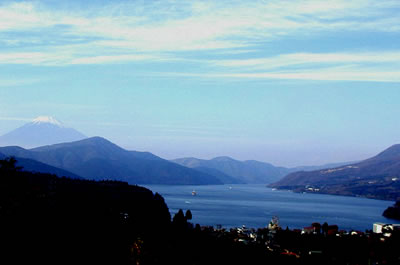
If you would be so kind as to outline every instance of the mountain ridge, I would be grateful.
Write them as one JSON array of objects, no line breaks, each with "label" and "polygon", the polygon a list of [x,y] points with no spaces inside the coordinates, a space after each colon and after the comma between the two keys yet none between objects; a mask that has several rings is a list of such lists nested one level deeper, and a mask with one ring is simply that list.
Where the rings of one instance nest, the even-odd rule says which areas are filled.
[{"label": "mountain ridge", "polygon": [[270,183],[277,180],[282,177],[288,172],[285,168],[281,167],[276,167],[268,163],[261,162],[253,160],[242,161],[236,160],[230,157],[226,156],[221,156],[208,160],[195,158],[193,157],[182,158],[171,160],[173,162],[185,166],[192,168],[208,168],[212,169],[217,170],[242,182],[250,184],[265,184]]},{"label": "mountain ridge", "polygon": [[[12,157],[17,160],[16,165],[23,168],[20,170],[36,173],[44,173],[56,175],[60,177],[67,177],[75,179],[81,179],[83,178],[79,176],[68,171],[55,167],[49,165],[32,159],[17,157],[14,156]],[[8,157],[2,153],[0,153],[0,159],[5,159]]]},{"label": "mountain ridge", "polygon": [[343,195],[358,196],[381,199],[396,200],[400,195],[400,145],[396,144],[391,146],[378,154],[368,159],[349,165],[333,168],[307,172],[296,172],[289,174],[281,180],[269,185],[269,187],[283,189],[288,189],[301,192],[314,192]]},{"label": "mountain ridge", "polygon": [[206,168],[217,170],[229,176],[233,177],[242,183],[255,184],[268,184],[279,180],[290,173],[303,170],[308,171],[319,169],[327,168],[333,165],[344,165],[351,164],[351,162],[332,163],[330,164],[315,166],[302,166],[291,168],[276,166],[270,163],[253,160],[248,160],[240,161],[228,156],[220,156],[208,160],[206,159],[201,159],[193,157],[187,157],[174,159],[170,161],[180,164],[184,166],[196,169],[197,168],[202,168],[203,170]]},{"label": "mountain ridge", "polygon": [[31,159],[62,169],[66,170],[83,177],[87,179],[106,179],[127,181],[132,184],[188,184],[192,185],[219,184],[223,184],[216,177],[211,175],[178,165],[158,157],[148,152],[139,152],[126,150],[101,137],[93,137],[78,141],[45,146],[31,149],[26,149],[14,146],[8,147],[1,147],[0,152],[8,156],[13,156]]}]

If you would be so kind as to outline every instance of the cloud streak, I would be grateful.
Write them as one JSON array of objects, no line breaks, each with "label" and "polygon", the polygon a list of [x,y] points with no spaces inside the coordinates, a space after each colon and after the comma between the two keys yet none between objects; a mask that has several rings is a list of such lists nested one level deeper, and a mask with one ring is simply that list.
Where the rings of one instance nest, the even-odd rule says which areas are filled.
[{"label": "cloud streak", "polygon": [[246,79],[278,79],[301,80],[338,81],[358,81],[381,82],[400,82],[400,51],[385,51],[383,52],[347,53],[301,53],[283,54],[276,56],[262,58],[230,60],[199,60],[198,63],[210,64],[213,68],[213,71],[198,73],[167,73],[164,75],[186,77],[205,78]]},{"label": "cloud streak", "polygon": [[217,66],[232,67],[243,67],[266,68],[272,68],[303,64],[332,64],[339,63],[337,64],[350,63],[393,63],[398,64],[400,60],[400,51],[389,52],[386,51],[382,52],[350,53],[300,53],[284,54],[273,57],[251,59],[231,60],[220,60],[212,62]]},{"label": "cloud streak", "polygon": [[369,71],[365,70],[353,69],[327,68],[320,70],[307,70],[309,69],[295,71],[275,72],[240,73],[239,72],[233,73],[177,73],[179,72],[171,73],[159,73],[158,75],[174,77],[201,78],[215,78],[231,80],[236,80],[240,79],[247,80],[267,79],[272,80],[278,80],[282,79],[287,80],[297,80],[320,81],[354,81],[377,82],[389,82],[400,83],[400,71],[383,71],[370,69]]},{"label": "cloud streak", "polygon": [[[184,50],[217,49],[240,47],[249,45],[248,41],[269,38],[278,38],[296,31],[309,32],[324,30],[348,30],[350,24],[352,30],[365,28],[379,31],[398,30],[399,14],[392,17],[383,17],[381,11],[391,8],[400,8],[399,3],[384,0],[384,4],[377,4],[373,1],[345,1],[340,0],[328,3],[324,1],[255,1],[250,4],[237,1],[232,4],[208,2],[199,3],[193,2],[174,9],[183,3],[176,1],[167,1],[163,6],[156,2],[142,11],[136,4],[117,4],[97,10],[96,14],[79,10],[62,11],[49,9],[45,6],[26,2],[4,5],[0,7],[0,32],[23,32],[26,36],[33,32],[45,33],[57,27],[58,37],[66,36],[85,39],[89,36],[101,39],[95,43],[100,46],[142,51],[169,51]],[[368,22],[362,19],[368,17]]]},{"label": "cloud streak", "polygon": [[358,81],[381,82],[400,82],[400,71],[394,72],[377,72],[355,71],[301,71],[297,72],[277,73],[247,73],[227,74],[215,75],[215,77],[232,78],[260,79],[287,79],[298,80],[333,81]]},{"label": "cloud streak", "polygon": [[[247,4],[240,1],[227,2],[203,1],[186,1],[116,2],[104,7],[97,7],[87,10],[72,7],[68,10],[60,9],[37,2],[8,2],[0,6],[0,64],[22,64],[38,66],[58,66],[107,64],[141,62],[170,63],[175,61],[190,62],[196,60],[211,71],[219,70],[214,74],[205,74],[209,76],[244,78],[274,78],[330,80],[349,80],[398,81],[393,75],[397,73],[400,52],[369,52],[354,54],[347,52],[325,53],[287,53],[271,57],[259,54],[265,51],[260,43],[274,43],[288,36],[303,36],[343,32],[400,32],[400,2],[388,0],[384,1],[356,0],[352,1],[338,0],[329,2],[318,0],[306,0],[291,1],[274,0],[270,1],[253,1]],[[337,66],[352,68],[350,72],[337,72],[329,73],[324,71]],[[204,60],[187,56],[185,52],[202,52]],[[224,59],[214,59],[216,50],[221,55],[225,55]],[[246,56],[246,51],[258,53],[257,57]],[[378,65],[383,67],[378,72],[372,72]],[[301,71],[290,69],[294,67],[303,67]],[[324,69],[314,71],[317,66]]]}]

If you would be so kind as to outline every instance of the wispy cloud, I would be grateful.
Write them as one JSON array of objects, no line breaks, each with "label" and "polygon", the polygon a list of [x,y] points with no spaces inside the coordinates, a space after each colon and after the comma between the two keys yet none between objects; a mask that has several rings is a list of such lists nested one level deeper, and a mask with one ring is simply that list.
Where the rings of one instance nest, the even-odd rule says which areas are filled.
[{"label": "wispy cloud", "polygon": [[382,52],[348,53],[301,53],[283,54],[273,57],[249,59],[231,60],[223,60],[213,61],[212,63],[218,66],[234,67],[268,68],[266,69],[303,64],[333,64],[356,63],[392,63],[399,64],[400,60],[400,51],[395,51],[391,52],[386,51]]},{"label": "wispy cloud", "polygon": [[386,51],[382,52],[346,53],[300,53],[282,54],[277,56],[249,59],[223,60],[198,60],[197,63],[209,64],[214,68],[207,72],[187,73],[170,72],[164,73],[154,73],[154,75],[173,76],[201,78],[249,79],[283,79],[306,80],[347,81],[400,82],[400,51]]},{"label": "wispy cloud", "polygon": [[365,81],[388,82],[400,82],[400,51],[386,52],[344,53],[302,53],[284,54],[274,57],[238,60],[223,60],[211,62],[216,66],[225,69],[225,74],[220,75],[221,77],[232,78],[257,78],[280,79],[317,80]]},{"label": "wispy cloud", "polygon": [[87,46],[77,45],[75,46],[67,46],[63,48],[57,48],[39,52],[0,52],[0,64],[24,64],[50,66],[59,66],[79,64],[95,64],[116,63],[142,61],[160,61],[168,59],[167,55],[145,54],[136,54],[132,53],[120,54],[108,54],[104,51],[104,55],[96,55],[96,53],[90,52],[84,53],[78,49]]},{"label": "wispy cloud", "polygon": [[30,85],[36,83],[42,82],[45,79],[41,78],[17,78],[1,77],[0,75],[0,87],[12,87],[26,85]]},{"label": "wispy cloud", "polygon": [[377,72],[373,71],[369,72],[365,71],[331,71],[327,70],[321,71],[306,71],[301,71],[296,72],[276,73],[244,73],[226,74],[214,75],[214,77],[233,78],[261,79],[282,79],[305,80],[334,81],[358,81],[381,82],[400,82],[400,71],[394,72]]},{"label": "wispy cloud", "polygon": [[174,77],[201,78],[221,78],[229,80],[248,79],[246,80],[264,79],[268,79],[272,80],[277,79],[293,80],[326,81],[356,81],[379,82],[393,82],[397,83],[400,82],[400,71],[382,71],[378,69],[361,70],[357,69],[343,69],[334,67],[320,70],[312,70],[304,69],[295,71],[275,72],[239,73],[241,72],[229,73],[181,73],[177,72],[163,73],[159,73],[156,75],[160,75]]},{"label": "wispy cloud", "polygon": [[[379,31],[399,30],[399,16],[394,13],[392,17],[382,16],[383,11],[392,8],[400,7],[398,1],[384,1],[378,5],[375,1],[362,0],[350,1],[339,0],[330,2],[322,1],[255,1],[249,4],[236,1],[230,4],[207,1],[203,2],[167,1],[163,4],[156,2],[141,7],[136,3],[119,3],[99,9],[94,12],[78,10],[66,10],[62,11],[30,2],[13,3],[0,6],[0,31],[6,35],[11,32],[24,34],[17,35],[13,41],[8,35],[7,42],[14,43],[35,34],[43,35],[52,31],[56,38],[69,38],[86,41],[100,47],[118,48],[122,54],[131,51],[141,52],[222,49],[249,46],[251,41],[269,38],[276,38],[298,31],[305,33],[323,30],[356,30],[360,28],[366,28]],[[46,44],[53,47],[52,42]],[[99,63],[95,59],[93,63]]]},{"label": "wispy cloud", "polygon": [[[362,0],[347,1],[343,0],[330,1],[312,0],[285,1],[281,0],[244,2],[240,1],[227,2],[223,1],[174,1],[116,2],[104,7],[95,7],[84,10],[78,8],[58,9],[40,2],[7,2],[0,6],[0,49],[0,64],[23,64],[52,66],[104,64],[138,62],[152,62],[193,61],[192,57],[184,55],[183,51],[204,53],[203,60],[197,60],[211,72],[218,68],[218,72],[205,75],[214,76],[244,78],[276,78],[330,80],[345,79],[382,80],[391,81],[399,79],[394,76],[397,72],[400,52],[369,52],[354,54],[350,52],[322,53],[289,53],[266,57],[261,43],[277,41],[287,36],[304,36],[329,32],[400,32],[400,2],[389,0],[382,1]],[[349,71],[324,72],[327,68],[337,67],[354,68]],[[246,56],[247,53],[259,53],[257,58]],[[216,54],[224,55],[224,59],[215,59]],[[376,68],[381,70],[375,72],[369,70]]]}]

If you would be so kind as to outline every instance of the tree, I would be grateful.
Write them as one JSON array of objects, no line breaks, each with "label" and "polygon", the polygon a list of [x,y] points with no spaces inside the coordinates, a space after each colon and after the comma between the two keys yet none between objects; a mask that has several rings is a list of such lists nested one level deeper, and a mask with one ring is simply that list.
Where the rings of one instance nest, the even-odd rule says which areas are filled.
[{"label": "tree", "polygon": [[322,226],[322,231],[324,235],[327,235],[328,229],[328,223],[326,222],[324,222]]},{"label": "tree", "polygon": [[13,172],[18,171],[22,169],[22,167],[16,166],[17,161],[14,157],[10,157],[3,160],[0,160],[0,170],[2,171]]},{"label": "tree", "polygon": [[185,219],[187,220],[191,220],[192,218],[192,214],[190,210],[188,209],[185,214]]},{"label": "tree", "polygon": [[183,211],[182,209],[178,209],[180,210],[174,215],[173,220],[173,225],[175,225],[177,227],[185,227],[187,222],[183,213]]}]

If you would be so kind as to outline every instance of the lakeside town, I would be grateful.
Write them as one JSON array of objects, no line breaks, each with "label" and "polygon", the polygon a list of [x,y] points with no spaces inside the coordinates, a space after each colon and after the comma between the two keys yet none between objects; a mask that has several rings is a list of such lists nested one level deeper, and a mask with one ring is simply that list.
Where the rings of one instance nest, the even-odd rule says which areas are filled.
[{"label": "lakeside town", "polygon": [[280,228],[278,217],[273,217],[267,227],[263,228],[248,228],[245,226],[227,229],[219,225],[215,226],[204,226],[193,228],[192,224],[188,222],[188,229],[201,229],[201,232],[215,238],[224,238],[248,248],[260,248],[265,250],[271,258],[278,260],[282,259],[290,264],[399,264],[400,260],[400,255],[398,251],[400,240],[400,224],[373,223],[371,230],[361,231],[352,230],[350,231],[342,230],[336,225],[313,223],[309,226],[302,229],[298,229]]}]

